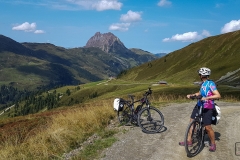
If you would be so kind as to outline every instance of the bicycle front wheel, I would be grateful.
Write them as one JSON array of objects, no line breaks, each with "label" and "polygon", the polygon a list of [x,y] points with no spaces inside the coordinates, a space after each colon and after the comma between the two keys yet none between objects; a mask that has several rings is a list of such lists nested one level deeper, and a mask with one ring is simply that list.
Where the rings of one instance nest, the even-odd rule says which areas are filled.
[{"label": "bicycle front wheel", "polygon": [[141,109],[138,115],[138,124],[144,132],[149,133],[155,133],[159,132],[162,128],[164,124],[164,118],[163,114],[156,108],[151,106],[148,109],[148,107]]},{"label": "bicycle front wheel", "polygon": [[131,112],[129,107],[125,107],[122,111],[118,111],[117,114],[119,122],[121,125],[125,125],[130,122],[131,118]]},{"label": "bicycle front wheel", "polygon": [[[188,126],[185,135],[185,140],[184,138],[185,145],[185,149],[188,157],[193,157],[197,155],[200,151],[202,148],[204,141],[204,130],[202,126],[200,121],[198,120],[193,120]],[[189,140],[191,141],[188,141]]]}]

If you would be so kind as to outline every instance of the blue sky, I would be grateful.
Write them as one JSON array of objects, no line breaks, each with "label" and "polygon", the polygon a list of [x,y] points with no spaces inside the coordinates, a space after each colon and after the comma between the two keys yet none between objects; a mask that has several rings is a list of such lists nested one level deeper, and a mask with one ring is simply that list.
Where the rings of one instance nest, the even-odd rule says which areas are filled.
[{"label": "blue sky", "polygon": [[182,48],[192,43],[207,37],[218,35],[237,30],[240,30],[240,0],[0,0],[0,34],[11,38],[19,42],[51,43],[57,46],[68,48],[81,47],[85,46],[88,40],[97,32],[106,33],[111,32],[121,40],[127,48],[139,48],[152,53],[168,53]]}]

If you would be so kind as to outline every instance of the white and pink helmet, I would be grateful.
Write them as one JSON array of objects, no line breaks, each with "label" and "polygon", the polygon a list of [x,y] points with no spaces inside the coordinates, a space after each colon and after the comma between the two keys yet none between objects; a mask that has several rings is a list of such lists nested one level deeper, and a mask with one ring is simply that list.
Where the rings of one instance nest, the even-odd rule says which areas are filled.
[{"label": "white and pink helmet", "polygon": [[209,68],[203,67],[199,69],[198,72],[200,75],[205,76],[210,76],[211,72],[211,70]]}]

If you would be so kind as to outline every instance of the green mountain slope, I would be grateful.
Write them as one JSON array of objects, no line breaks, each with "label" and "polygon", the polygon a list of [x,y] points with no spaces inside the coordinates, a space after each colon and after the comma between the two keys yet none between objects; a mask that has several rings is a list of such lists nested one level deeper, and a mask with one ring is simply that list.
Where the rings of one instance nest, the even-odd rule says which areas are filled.
[{"label": "green mountain slope", "polygon": [[128,55],[121,55],[121,49],[118,50],[119,54],[107,53],[98,48],[91,47],[87,48],[74,48],[68,49],[50,44],[51,43],[19,43],[5,36],[0,35],[0,85],[4,84],[9,85],[9,84],[15,87],[27,89],[34,89],[40,87],[46,86],[49,88],[65,85],[74,85],[96,81],[109,78],[109,77],[118,75],[123,70],[139,65],[157,58],[153,54],[145,56],[145,54],[142,55],[132,52]]},{"label": "green mountain slope", "polygon": [[233,32],[207,38],[195,43],[193,43],[179,50],[177,50],[159,59],[153,61],[131,69],[126,72],[124,76],[120,78],[124,80],[143,81],[154,81],[165,80],[171,83],[186,83],[196,81],[200,81],[196,71],[201,67],[208,67],[212,70],[212,74],[211,78],[216,81],[220,83],[234,84],[238,84],[240,80],[240,65],[239,61],[240,57],[240,31],[235,31],[237,32]]}]

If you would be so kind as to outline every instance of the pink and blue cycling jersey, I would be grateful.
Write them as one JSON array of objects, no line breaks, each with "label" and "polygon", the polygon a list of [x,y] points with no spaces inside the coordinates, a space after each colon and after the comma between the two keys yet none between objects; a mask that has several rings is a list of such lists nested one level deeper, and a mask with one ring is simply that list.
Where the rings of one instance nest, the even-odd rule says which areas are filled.
[{"label": "pink and blue cycling jersey", "polygon": [[[215,83],[212,81],[208,80],[203,83],[202,84],[200,90],[200,94],[204,97],[208,97],[213,95],[213,91],[217,90]],[[214,107],[214,100],[206,100],[204,103],[204,108],[209,109],[213,109]]]}]

